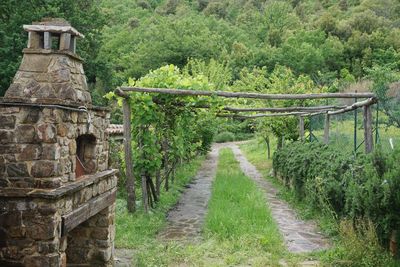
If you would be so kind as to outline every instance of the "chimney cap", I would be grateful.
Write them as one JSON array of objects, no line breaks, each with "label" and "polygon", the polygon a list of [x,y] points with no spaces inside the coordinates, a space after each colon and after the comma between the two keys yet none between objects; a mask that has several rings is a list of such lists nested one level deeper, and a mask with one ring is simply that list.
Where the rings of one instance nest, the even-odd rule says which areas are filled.
[{"label": "chimney cap", "polygon": [[84,38],[84,35],[79,32],[74,28],[71,26],[69,22],[61,18],[44,18],[42,21],[38,22],[33,22],[32,25],[23,25],[23,29],[28,32],[43,32],[60,33],[58,34],[65,33],[69,33],[72,35]]}]

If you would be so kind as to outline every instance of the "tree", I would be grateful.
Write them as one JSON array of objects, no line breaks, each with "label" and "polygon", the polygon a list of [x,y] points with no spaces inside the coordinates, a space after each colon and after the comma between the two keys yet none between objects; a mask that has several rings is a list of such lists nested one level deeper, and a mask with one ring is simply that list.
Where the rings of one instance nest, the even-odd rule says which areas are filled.
[{"label": "tree", "polygon": [[[400,77],[400,73],[394,70],[389,66],[375,66],[368,70],[368,74],[369,78],[373,81],[372,89],[376,94],[379,100],[379,106],[388,118],[387,123],[386,121],[387,126],[394,126],[400,129],[400,97],[399,93],[400,89],[398,83]],[[397,88],[395,88],[396,84],[392,84],[393,82],[397,82]],[[391,90],[391,85],[393,86],[393,90]]]}]

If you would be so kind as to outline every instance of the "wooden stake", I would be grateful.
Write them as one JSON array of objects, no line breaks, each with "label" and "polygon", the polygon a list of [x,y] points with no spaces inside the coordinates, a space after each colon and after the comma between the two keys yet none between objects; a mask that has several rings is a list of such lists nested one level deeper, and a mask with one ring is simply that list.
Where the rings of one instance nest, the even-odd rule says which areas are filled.
[{"label": "wooden stake", "polygon": [[299,132],[300,140],[303,141],[304,141],[304,131],[305,133],[304,126],[304,117],[300,116],[299,117]]},{"label": "wooden stake", "polygon": [[[147,186],[147,179],[146,174],[142,169],[141,177],[142,201],[145,214],[146,213],[148,213],[149,209],[148,195],[147,192],[148,191]],[[143,137],[142,137],[145,131],[144,126],[141,126],[139,132],[140,130],[139,134],[138,139],[139,137],[138,143],[139,149],[141,152],[141,157],[144,158],[143,155],[144,154],[143,147]]]},{"label": "wooden stake", "polygon": [[365,152],[368,153],[369,153],[373,151],[373,139],[372,120],[372,114],[371,105],[368,105],[363,107],[363,116],[364,130],[364,134]]},{"label": "wooden stake", "polygon": [[329,144],[330,126],[330,115],[326,114],[325,115],[325,119],[324,136],[324,142],[325,144]]},{"label": "wooden stake", "polygon": [[126,188],[128,197],[127,201],[128,211],[131,212],[135,212],[136,208],[135,182],[133,171],[132,149],[131,144],[131,110],[130,105],[128,99],[123,99],[123,108],[124,138],[124,150],[125,154],[126,172]]}]

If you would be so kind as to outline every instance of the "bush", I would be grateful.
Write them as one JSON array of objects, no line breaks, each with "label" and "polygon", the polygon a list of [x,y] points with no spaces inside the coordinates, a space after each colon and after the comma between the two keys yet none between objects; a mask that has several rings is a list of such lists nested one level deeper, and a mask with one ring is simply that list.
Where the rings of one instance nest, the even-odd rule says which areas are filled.
[{"label": "bush", "polygon": [[358,221],[355,223],[348,220],[343,220],[340,224],[339,229],[342,240],[339,246],[328,252],[322,260],[330,263],[334,266],[358,267],[361,266],[392,266],[392,260],[389,254],[380,246],[376,232],[375,227],[371,221]]},{"label": "bush", "polygon": [[216,135],[214,139],[216,143],[230,142],[235,140],[235,136],[232,132],[224,131],[226,132],[222,132]]},{"label": "bush", "polygon": [[377,226],[376,231],[383,244],[388,244],[388,239],[392,231],[400,229],[400,173],[400,150],[389,154],[382,153],[379,149],[371,155],[358,154],[357,158],[342,151],[317,142],[311,143],[296,142],[275,152],[273,159],[274,172],[289,186],[293,189],[297,197],[304,200],[312,207],[328,213],[334,214],[335,218],[349,218],[354,221],[360,218],[369,220]]}]

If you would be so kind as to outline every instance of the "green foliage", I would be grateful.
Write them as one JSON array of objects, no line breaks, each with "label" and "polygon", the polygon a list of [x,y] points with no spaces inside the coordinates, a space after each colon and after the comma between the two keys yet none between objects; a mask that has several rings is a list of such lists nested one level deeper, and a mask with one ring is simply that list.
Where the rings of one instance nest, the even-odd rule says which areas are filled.
[{"label": "green foliage", "polygon": [[220,143],[226,142],[230,142],[235,140],[235,135],[231,132],[226,131],[217,134],[214,139],[215,142]]},{"label": "green foliage", "polygon": [[361,266],[365,267],[374,266],[396,266],[388,252],[386,251],[380,246],[378,238],[375,231],[375,226],[369,221],[363,221],[359,220],[354,223],[348,220],[345,220],[340,223],[339,232],[341,239],[340,245],[329,251],[322,257],[322,261],[329,263],[335,266],[357,267]]},{"label": "green foliage", "polygon": [[[323,266],[398,266],[398,262],[395,262],[390,256],[387,250],[382,247],[376,231],[377,225],[373,223],[368,219],[352,219],[351,216],[346,216],[344,220],[337,220],[339,219],[324,199],[322,193],[320,197],[321,203],[319,206],[310,205],[310,201],[307,197],[299,198],[296,196],[296,192],[283,185],[281,180],[270,176],[271,164],[271,160],[266,160],[265,153],[266,149],[265,144],[252,140],[252,141],[241,145],[240,147],[250,161],[255,164],[258,170],[262,172],[265,177],[270,180],[278,191],[278,196],[282,199],[288,202],[291,206],[295,208],[299,216],[304,219],[311,219],[316,220],[318,224],[325,233],[331,236],[334,241],[332,248],[318,254],[318,258]],[[381,165],[381,163],[374,163],[374,165]],[[307,191],[307,194],[314,193]],[[363,185],[358,186],[363,188]]]},{"label": "green foliage", "polygon": [[[389,126],[393,125],[400,128],[400,98],[396,91],[400,89],[395,87],[397,86],[392,83],[397,82],[400,78],[400,72],[395,70],[392,66],[375,66],[368,70],[369,76],[373,82],[372,88],[375,93],[379,99],[379,104],[388,119],[385,125]],[[391,83],[394,87],[390,88]]]},{"label": "green foliage", "polygon": [[340,150],[315,142],[313,143],[294,143],[280,150],[275,152],[273,163],[274,171],[289,185],[293,188],[298,198],[304,198],[310,206],[321,209],[336,218],[346,217],[355,220],[359,218],[366,218],[376,225],[379,238],[386,244],[391,232],[400,228],[400,217],[397,212],[400,207],[399,189],[400,185],[400,171],[398,165],[394,164],[400,157],[400,150],[386,154],[378,150],[371,156],[359,155],[355,158]]}]

